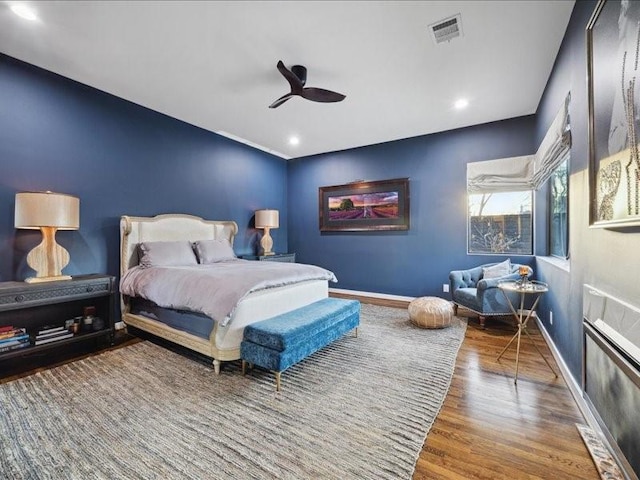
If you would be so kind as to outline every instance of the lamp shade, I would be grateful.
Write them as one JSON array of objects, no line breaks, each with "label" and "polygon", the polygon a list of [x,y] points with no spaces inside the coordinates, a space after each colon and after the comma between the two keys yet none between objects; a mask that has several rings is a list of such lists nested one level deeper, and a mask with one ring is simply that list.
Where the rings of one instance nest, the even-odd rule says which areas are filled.
[{"label": "lamp shade", "polygon": [[62,230],[75,230],[79,229],[79,198],[71,195],[46,191],[48,192],[21,192],[16,194],[15,203],[15,228],[24,229],[39,229],[42,227],[52,227]]},{"label": "lamp shade", "polygon": [[255,227],[259,229],[266,228],[279,228],[279,210],[262,209],[255,212]]}]

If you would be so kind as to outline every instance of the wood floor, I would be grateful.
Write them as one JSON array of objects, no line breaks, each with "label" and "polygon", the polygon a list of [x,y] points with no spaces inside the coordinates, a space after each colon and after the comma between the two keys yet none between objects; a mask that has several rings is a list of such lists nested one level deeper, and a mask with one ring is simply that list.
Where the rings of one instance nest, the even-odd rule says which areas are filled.
[{"label": "wood floor", "polygon": [[[522,342],[518,383],[514,386],[515,348],[510,348],[499,362],[495,360],[516,330],[509,322],[487,319],[487,330],[481,330],[476,319],[470,319],[467,333],[459,354],[451,387],[444,404],[428,436],[415,469],[413,480],[460,479],[559,479],[596,480],[600,478],[574,423],[585,423],[569,390],[561,376],[555,377],[530,343]],[[536,343],[559,375],[559,370],[538,329],[529,329]]]}]

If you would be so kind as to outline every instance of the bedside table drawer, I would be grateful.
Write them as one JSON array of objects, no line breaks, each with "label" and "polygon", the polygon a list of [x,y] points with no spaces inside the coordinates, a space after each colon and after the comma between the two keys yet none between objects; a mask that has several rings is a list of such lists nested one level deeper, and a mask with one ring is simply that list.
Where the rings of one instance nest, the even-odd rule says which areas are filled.
[{"label": "bedside table drawer", "polygon": [[24,308],[61,302],[67,302],[74,299],[79,299],[112,294],[115,290],[114,286],[115,278],[108,276],[86,275],[88,276],[78,276],[69,281],[65,281],[36,284],[28,284],[21,282],[8,282],[0,283],[0,311]]}]

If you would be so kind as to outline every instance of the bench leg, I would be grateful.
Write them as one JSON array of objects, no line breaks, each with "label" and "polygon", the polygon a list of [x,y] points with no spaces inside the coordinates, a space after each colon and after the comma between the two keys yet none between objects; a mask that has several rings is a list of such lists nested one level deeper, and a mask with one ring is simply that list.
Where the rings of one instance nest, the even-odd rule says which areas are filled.
[{"label": "bench leg", "polygon": [[247,371],[249,371],[253,369],[254,368],[254,364],[253,363],[242,360],[242,375],[245,375]]},{"label": "bench leg", "polygon": [[275,376],[276,386],[276,391],[279,392],[281,388],[281,372],[274,372]]},{"label": "bench leg", "polygon": [[355,330],[355,338],[359,337],[358,336],[358,327],[356,327]]},{"label": "bench leg", "polygon": [[220,374],[221,363],[220,360],[216,359],[213,360],[214,371],[216,375]]}]

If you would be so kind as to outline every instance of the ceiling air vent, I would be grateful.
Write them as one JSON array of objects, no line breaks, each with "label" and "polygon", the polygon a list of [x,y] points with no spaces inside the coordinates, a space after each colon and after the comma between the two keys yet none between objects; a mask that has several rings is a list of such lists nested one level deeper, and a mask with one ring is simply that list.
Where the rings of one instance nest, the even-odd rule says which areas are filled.
[{"label": "ceiling air vent", "polygon": [[429,30],[434,41],[437,44],[450,41],[454,38],[462,36],[462,31],[461,18],[460,14],[458,14],[440,21],[433,24],[429,25]]}]

